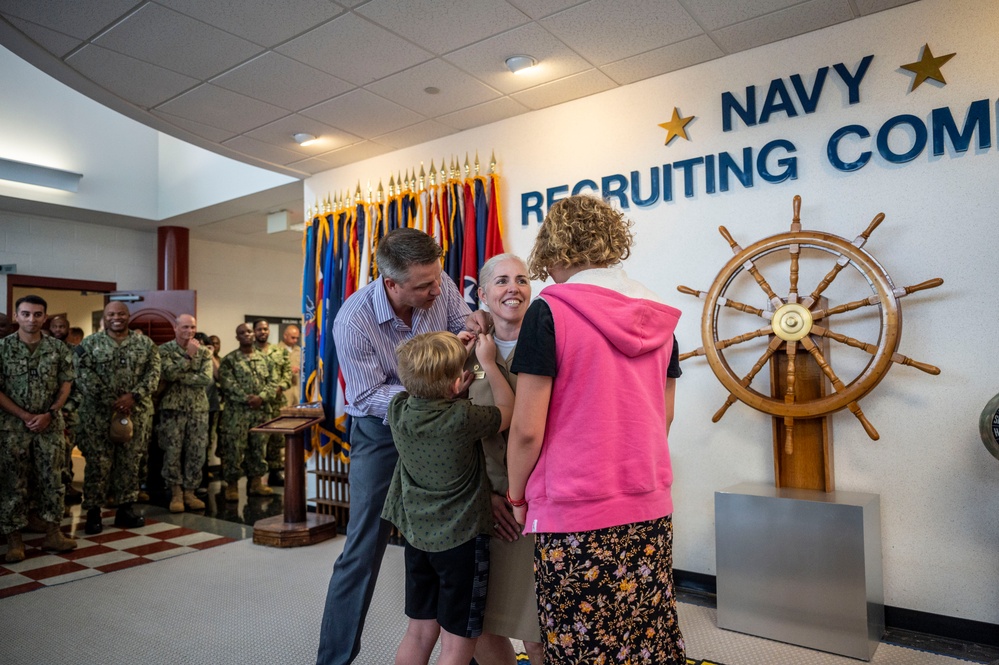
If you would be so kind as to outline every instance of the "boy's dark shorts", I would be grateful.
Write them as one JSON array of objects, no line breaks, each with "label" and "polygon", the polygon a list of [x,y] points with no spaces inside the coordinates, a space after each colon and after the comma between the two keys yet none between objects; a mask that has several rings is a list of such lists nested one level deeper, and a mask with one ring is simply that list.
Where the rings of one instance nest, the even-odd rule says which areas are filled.
[{"label": "boy's dark shorts", "polygon": [[479,536],[456,547],[442,552],[424,552],[407,543],[405,547],[406,585],[405,614],[408,618],[420,620],[436,620],[444,631],[463,637],[474,638],[482,634],[483,618],[487,588],[489,561],[489,537],[484,535]]}]

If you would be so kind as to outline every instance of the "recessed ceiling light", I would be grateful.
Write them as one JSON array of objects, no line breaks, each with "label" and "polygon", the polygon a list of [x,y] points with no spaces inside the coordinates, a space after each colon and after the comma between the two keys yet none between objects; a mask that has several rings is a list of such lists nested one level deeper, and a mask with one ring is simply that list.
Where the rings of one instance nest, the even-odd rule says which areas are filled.
[{"label": "recessed ceiling light", "polygon": [[512,73],[517,74],[521,73],[537,65],[537,61],[533,57],[525,55],[517,55],[506,58],[505,63],[506,65]]},{"label": "recessed ceiling light", "polygon": [[317,142],[319,139],[314,135],[306,133],[296,133],[292,135],[292,137],[296,143],[297,143],[301,146],[307,146]]}]

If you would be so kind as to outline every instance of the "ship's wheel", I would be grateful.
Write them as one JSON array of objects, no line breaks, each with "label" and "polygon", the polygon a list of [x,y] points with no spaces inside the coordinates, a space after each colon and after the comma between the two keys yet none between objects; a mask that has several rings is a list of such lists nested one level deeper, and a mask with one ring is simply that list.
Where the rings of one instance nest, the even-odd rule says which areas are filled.
[{"label": "ship's wheel", "polygon": [[[893,363],[907,365],[936,376],[940,369],[898,354],[902,325],[901,298],[914,292],[942,285],[940,277],[909,287],[895,287],[887,271],[863,246],[885,216],[881,212],[853,241],[828,233],[800,229],[800,196],[794,196],[791,231],[759,240],[743,249],[723,226],[718,229],[734,253],[706,293],[681,285],[678,291],[705,299],[701,330],[703,347],[681,356],[680,360],[705,355],[714,374],[731,394],[712,419],[716,423],[737,400],[783,421],[784,452],[790,456],[794,447],[794,419],[810,419],[828,415],[846,408],[856,416],[871,439],[879,439],[877,431],[864,415],[859,403],[884,378]],[[876,338],[867,341],[834,331],[830,316],[856,311],[865,318],[876,318]],[[870,355],[857,372],[852,369],[847,377],[840,376],[822,350],[831,342],[857,349]],[[822,371],[815,374],[828,380],[832,390],[811,391],[799,389],[796,373],[801,371],[795,356],[807,353]],[[766,309],[735,300],[730,292],[737,278],[748,273],[766,296]],[[860,278],[845,278],[851,288],[866,285],[870,288],[830,307],[823,295],[844,270],[854,271]],[[726,355],[742,345],[766,345],[748,373],[735,372]],[[807,259],[811,265],[832,265],[811,291],[799,291],[799,265]],[[746,333],[724,338],[719,334],[719,317],[732,310],[744,313]],[[762,369],[783,353],[787,361],[780,364],[780,376],[774,376],[769,394],[755,390],[752,383]],[[766,270],[771,272],[786,260],[788,292],[779,296],[764,276],[758,264],[766,262]],[[752,316],[760,322],[756,327],[751,324]]]}]

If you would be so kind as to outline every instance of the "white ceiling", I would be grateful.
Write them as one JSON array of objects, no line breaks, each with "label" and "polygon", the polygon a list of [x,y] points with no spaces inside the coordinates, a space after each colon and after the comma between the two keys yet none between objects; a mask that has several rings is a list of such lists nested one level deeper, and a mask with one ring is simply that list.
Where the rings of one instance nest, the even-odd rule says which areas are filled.
[{"label": "white ceiling", "polygon": [[[911,0],[336,0],[0,0],[0,43],[40,69],[103,104],[163,132],[239,160],[301,178],[370,157],[585,96],[898,6]],[[260,210],[248,201],[213,207],[169,222],[197,228],[196,235],[243,244],[274,245],[264,232],[245,233],[249,214],[262,232],[267,211],[287,207],[295,220],[303,214],[300,183],[294,200],[294,186],[273,190]],[[533,56],[541,65],[534,74],[515,76],[504,67],[506,57],[521,54]],[[300,131],[322,137],[319,144],[301,148],[290,137]]]}]

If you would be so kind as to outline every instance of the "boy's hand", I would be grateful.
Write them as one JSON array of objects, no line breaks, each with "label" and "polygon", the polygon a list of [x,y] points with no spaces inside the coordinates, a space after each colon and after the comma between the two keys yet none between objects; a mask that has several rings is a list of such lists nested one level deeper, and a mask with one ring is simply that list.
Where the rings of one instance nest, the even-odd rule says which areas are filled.
[{"label": "boy's hand", "polygon": [[462,382],[460,386],[458,391],[458,395],[462,395],[466,393],[471,384],[474,380],[475,377],[473,373],[465,369],[462,374]]},{"label": "boy's hand", "polygon": [[492,512],[494,519],[494,528],[495,536],[503,539],[509,542],[515,542],[518,538],[520,533],[520,529],[511,512],[512,507],[503,496],[494,493],[491,494]]},{"label": "boy's hand", "polygon": [[487,334],[478,334],[475,346],[477,350],[477,357],[479,362],[483,365],[494,365],[496,356],[496,345],[491,335]]},{"label": "boy's hand", "polygon": [[476,336],[474,333],[467,331],[462,331],[457,334],[458,339],[464,346],[468,355],[474,350],[476,341]]}]

